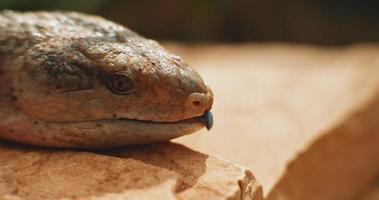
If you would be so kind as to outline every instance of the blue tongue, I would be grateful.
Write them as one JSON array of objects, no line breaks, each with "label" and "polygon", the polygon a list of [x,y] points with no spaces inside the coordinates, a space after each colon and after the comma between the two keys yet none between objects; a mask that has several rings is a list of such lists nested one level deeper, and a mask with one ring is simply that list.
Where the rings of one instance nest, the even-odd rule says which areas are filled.
[{"label": "blue tongue", "polygon": [[205,115],[204,113],[205,123],[207,130],[210,130],[212,128],[213,124],[213,118],[212,113],[208,111],[207,113],[206,111]]}]

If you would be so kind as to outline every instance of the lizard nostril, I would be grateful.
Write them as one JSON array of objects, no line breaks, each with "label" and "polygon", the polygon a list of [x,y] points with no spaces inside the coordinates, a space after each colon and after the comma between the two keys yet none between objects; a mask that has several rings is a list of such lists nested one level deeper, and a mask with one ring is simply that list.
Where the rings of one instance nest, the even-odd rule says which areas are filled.
[{"label": "lizard nostril", "polygon": [[201,104],[201,102],[199,101],[193,101],[192,104],[197,107],[198,106],[202,105]]},{"label": "lizard nostril", "polygon": [[204,112],[209,106],[209,96],[205,94],[201,93],[193,93],[191,94],[190,94],[187,100],[188,105],[195,111],[198,112]]}]

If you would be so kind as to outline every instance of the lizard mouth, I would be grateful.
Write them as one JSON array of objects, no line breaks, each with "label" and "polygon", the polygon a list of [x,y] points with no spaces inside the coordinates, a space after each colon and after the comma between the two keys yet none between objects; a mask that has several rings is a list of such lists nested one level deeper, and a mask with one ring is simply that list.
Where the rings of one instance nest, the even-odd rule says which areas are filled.
[{"label": "lizard mouth", "polygon": [[194,117],[187,119],[180,120],[172,122],[157,122],[146,120],[139,120],[135,119],[121,118],[115,120],[122,120],[133,121],[139,123],[153,124],[163,124],[168,125],[168,124],[187,123],[200,122],[204,123],[204,124],[208,131],[209,130],[213,127],[213,116],[211,112],[210,111],[206,111],[202,116]]}]

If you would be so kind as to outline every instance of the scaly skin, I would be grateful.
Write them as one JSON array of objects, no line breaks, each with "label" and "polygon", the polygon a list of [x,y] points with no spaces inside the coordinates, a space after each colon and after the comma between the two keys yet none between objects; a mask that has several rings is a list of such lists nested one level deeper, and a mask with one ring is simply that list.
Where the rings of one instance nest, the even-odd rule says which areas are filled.
[{"label": "scaly skin", "polygon": [[144,38],[124,27],[99,17],[76,13],[52,12],[35,12],[23,13],[2,11],[0,17],[0,138],[42,146],[85,148],[103,148],[167,140],[191,133],[203,127],[208,121],[209,111],[213,102],[213,94],[198,74],[179,57],[169,53],[155,41]]}]

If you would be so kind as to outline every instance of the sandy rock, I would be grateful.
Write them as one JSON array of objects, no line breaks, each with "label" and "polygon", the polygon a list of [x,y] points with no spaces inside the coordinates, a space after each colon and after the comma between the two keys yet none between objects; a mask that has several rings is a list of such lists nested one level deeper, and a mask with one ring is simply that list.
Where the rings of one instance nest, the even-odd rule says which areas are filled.
[{"label": "sandy rock", "polygon": [[179,46],[170,46],[171,49],[181,55],[199,71],[213,90],[215,95],[215,102],[213,109],[215,124],[210,133],[194,134],[175,140],[194,149],[217,155],[250,168],[261,183],[267,199],[291,200],[302,199],[352,199],[368,186],[379,173],[379,117],[379,48],[375,46],[358,46],[335,48],[326,48],[302,45],[271,44],[273,45],[214,45],[183,48]]},{"label": "sandy rock", "polygon": [[82,151],[57,150],[29,147],[18,145],[1,143],[0,148],[0,199],[115,199],[199,199],[203,198],[212,199],[248,199],[253,196],[257,199],[262,199],[262,191],[260,186],[255,180],[251,172],[242,167],[230,163],[213,156],[210,156],[193,151],[181,145],[170,143],[165,143],[126,148],[109,151],[88,152]]}]

